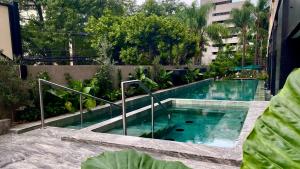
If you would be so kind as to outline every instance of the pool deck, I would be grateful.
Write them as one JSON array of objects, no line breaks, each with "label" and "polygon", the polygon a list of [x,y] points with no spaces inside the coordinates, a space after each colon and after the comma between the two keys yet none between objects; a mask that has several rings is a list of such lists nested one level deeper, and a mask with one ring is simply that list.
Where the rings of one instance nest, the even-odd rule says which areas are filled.
[{"label": "pool deck", "polygon": [[[79,168],[82,161],[89,157],[97,155],[105,151],[115,151],[128,148],[151,154],[154,158],[173,161],[180,161],[192,168],[197,169],[238,169],[242,160],[242,145],[246,138],[253,128],[256,120],[264,111],[270,102],[257,100],[265,100],[264,86],[263,82],[259,82],[255,97],[255,101],[231,101],[209,100],[176,99],[175,104],[198,104],[221,106],[249,106],[249,110],[239,137],[236,141],[235,147],[229,148],[223,148],[204,145],[144,138],[93,132],[93,129],[97,128],[101,124],[97,124],[80,130],[66,129],[68,128],[47,127],[44,129],[35,129],[40,126],[40,122],[36,122],[17,126],[11,130],[12,133],[0,136],[0,168],[11,169],[20,169],[18,168],[31,169],[45,168],[54,169],[75,169]],[[58,117],[47,119],[48,122],[59,120],[73,116],[78,116],[78,114],[69,114]],[[13,134],[25,132],[27,132],[22,134]]]},{"label": "pool deck", "polygon": [[[0,136],[0,168],[7,169],[75,169],[79,169],[82,161],[89,157],[97,155],[105,151],[117,151],[123,148],[118,148],[82,143],[70,142],[62,141],[60,137],[75,134],[69,129],[50,127],[44,130],[38,129],[21,134],[9,134]],[[157,153],[150,153],[146,152],[155,158],[170,161],[180,161],[191,168],[198,169],[237,169],[238,167],[193,160],[182,158],[176,158]]]}]

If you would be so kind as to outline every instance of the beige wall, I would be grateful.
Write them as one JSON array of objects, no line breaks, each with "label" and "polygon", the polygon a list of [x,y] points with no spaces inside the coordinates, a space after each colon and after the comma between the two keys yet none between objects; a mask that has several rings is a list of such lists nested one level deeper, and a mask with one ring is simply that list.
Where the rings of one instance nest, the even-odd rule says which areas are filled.
[{"label": "beige wall", "polygon": [[3,50],[3,54],[7,56],[12,59],[13,59],[12,43],[11,38],[10,26],[9,17],[8,8],[5,6],[0,5],[0,50]]},{"label": "beige wall", "polygon": [[[47,72],[51,79],[51,81],[56,83],[65,85],[66,84],[65,75],[67,73],[71,75],[71,77],[77,80],[85,80],[90,79],[94,76],[97,71],[99,67],[98,65],[78,65],[74,66],[64,65],[42,65],[36,66],[30,65],[26,68],[28,68],[28,73],[29,77],[36,77],[39,73],[43,72]],[[120,70],[121,71],[122,81],[127,80],[128,78],[129,73],[134,74],[135,70],[138,66],[129,65],[126,65],[122,66],[113,66],[113,69],[111,73],[112,75],[114,87],[118,86],[120,82],[118,80],[118,70]],[[164,66],[164,68],[168,70],[171,69],[187,67],[185,66]],[[148,67],[153,68],[150,66],[143,66],[144,68]]]}]

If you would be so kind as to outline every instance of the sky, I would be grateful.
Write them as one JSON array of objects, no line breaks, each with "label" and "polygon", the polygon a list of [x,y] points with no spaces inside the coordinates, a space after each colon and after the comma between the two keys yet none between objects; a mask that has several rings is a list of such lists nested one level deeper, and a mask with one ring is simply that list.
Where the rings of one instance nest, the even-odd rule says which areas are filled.
[{"label": "sky", "polygon": [[[186,4],[191,4],[194,0],[179,0],[186,3]],[[139,5],[142,4],[145,0],[137,0],[137,2]],[[257,0],[251,0],[251,1],[253,4],[256,4],[257,3]],[[240,0],[233,0],[233,2],[240,1]],[[199,0],[198,1],[199,1]],[[200,0],[201,1],[201,0]]]}]

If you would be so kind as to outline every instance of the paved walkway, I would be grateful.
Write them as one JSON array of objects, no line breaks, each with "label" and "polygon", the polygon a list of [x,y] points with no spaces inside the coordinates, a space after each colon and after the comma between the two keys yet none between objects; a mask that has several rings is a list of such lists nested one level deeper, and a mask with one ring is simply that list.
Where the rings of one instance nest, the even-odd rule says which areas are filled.
[{"label": "paved walkway", "polygon": [[[105,151],[115,151],[120,149],[109,147],[99,146],[87,144],[61,141],[61,136],[68,134],[67,130],[54,128],[49,128],[44,130],[39,129],[22,134],[19,135],[11,134],[0,136],[0,168],[9,169],[79,169],[82,161],[91,156],[94,156]],[[168,160],[173,161],[173,160],[180,161],[192,168],[197,169],[237,169],[237,167],[223,165],[192,160],[170,157],[164,155],[149,153],[154,157],[158,159]]]}]

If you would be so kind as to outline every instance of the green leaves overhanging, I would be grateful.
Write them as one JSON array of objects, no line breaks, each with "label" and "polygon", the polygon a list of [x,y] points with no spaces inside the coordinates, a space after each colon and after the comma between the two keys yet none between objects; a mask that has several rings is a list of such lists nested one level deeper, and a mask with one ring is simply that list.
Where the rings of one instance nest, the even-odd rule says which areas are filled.
[{"label": "green leaves overhanging", "polygon": [[263,115],[258,119],[253,130],[248,137],[244,144],[243,151],[243,160],[242,169],[260,169],[264,168],[273,169],[300,169],[300,69],[297,69],[290,74],[283,89],[281,90],[279,94],[272,98],[270,105],[265,111]]},{"label": "green leaves overhanging", "polygon": [[137,152],[138,151],[132,150],[122,150],[124,151],[112,152],[105,152],[101,154],[98,156],[89,158],[84,162],[82,163],[81,168],[82,169],[190,169],[184,165],[180,162],[170,162],[159,160],[157,160],[146,154]]}]

